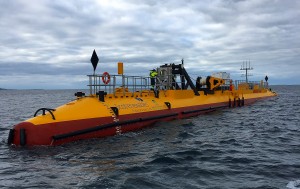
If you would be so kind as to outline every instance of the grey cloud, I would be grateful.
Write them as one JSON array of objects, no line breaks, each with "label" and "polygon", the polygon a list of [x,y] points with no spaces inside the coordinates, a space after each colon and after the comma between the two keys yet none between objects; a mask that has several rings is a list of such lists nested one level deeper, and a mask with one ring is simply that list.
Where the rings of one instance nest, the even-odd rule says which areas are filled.
[{"label": "grey cloud", "polygon": [[[100,58],[99,71],[107,70],[114,73],[117,61],[124,61],[126,73],[147,75],[148,70],[162,63],[178,61],[184,57],[188,69],[196,75],[201,75],[216,71],[237,71],[242,61],[251,60],[255,66],[259,76],[265,74],[264,69],[275,76],[285,74],[282,78],[295,78],[300,84],[300,79],[295,70],[300,68],[299,59],[300,50],[299,43],[299,15],[300,3],[296,1],[255,0],[247,1],[229,0],[199,1],[195,0],[167,1],[152,1],[138,0],[122,1],[118,0],[108,1],[40,1],[31,0],[27,1],[0,1],[0,74],[8,77],[18,74],[30,80],[30,75],[36,75],[43,74],[47,76],[65,77],[90,73],[91,66],[89,62],[91,53],[95,48]],[[78,78],[78,83],[74,82],[74,86],[83,84]],[[282,83],[289,80],[283,81],[278,80],[275,82]],[[0,80],[0,88],[4,82]],[[15,84],[16,88],[21,87]]]}]

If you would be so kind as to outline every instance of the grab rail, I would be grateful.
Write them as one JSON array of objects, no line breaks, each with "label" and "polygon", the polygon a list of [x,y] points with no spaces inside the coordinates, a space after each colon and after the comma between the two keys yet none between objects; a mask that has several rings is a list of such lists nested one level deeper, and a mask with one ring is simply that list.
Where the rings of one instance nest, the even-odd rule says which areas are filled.
[{"label": "grab rail", "polygon": [[48,111],[51,115],[53,120],[55,120],[55,117],[53,113],[51,112],[54,111],[55,111],[55,109],[45,108],[41,108],[39,109],[35,112],[34,117],[36,117],[37,113],[42,110],[42,112],[43,110],[42,115],[46,115],[45,112]]}]

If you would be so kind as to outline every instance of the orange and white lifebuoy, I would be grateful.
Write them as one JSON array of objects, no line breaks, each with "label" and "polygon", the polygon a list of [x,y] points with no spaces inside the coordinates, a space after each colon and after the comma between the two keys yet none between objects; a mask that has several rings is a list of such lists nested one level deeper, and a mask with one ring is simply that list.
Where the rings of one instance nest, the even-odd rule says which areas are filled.
[{"label": "orange and white lifebuoy", "polygon": [[102,80],[104,84],[108,84],[110,81],[110,74],[108,72],[104,72],[102,76]]}]

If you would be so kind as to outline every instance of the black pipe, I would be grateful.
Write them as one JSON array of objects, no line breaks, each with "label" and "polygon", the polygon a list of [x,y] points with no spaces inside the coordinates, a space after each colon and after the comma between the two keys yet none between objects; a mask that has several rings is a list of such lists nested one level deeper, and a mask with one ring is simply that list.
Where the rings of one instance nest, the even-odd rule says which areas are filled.
[{"label": "black pipe", "polygon": [[147,121],[151,120],[164,118],[169,117],[176,116],[179,114],[177,113],[173,113],[169,114],[157,116],[154,116],[146,118],[140,118],[141,121]]},{"label": "black pipe", "polygon": [[25,146],[26,144],[26,135],[25,130],[26,129],[22,128],[20,130],[20,144],[21,146]]},{"label": "black pipe", "polygon": [[199,109],[197,110],[183,111],[182,114],[186,114],[199,112],[204,111],[212,110],[211,106],[210,108]]},{"label": "black pipe", "polygon": [[113,127],[135,123],[143,121],[147,121],[157,119],[163,118],[170,117],[178,115],[178,113],[174,113],[170,114],[162,115],[158,116],[154,116],[146,118],[141,118],[130,120],[123,121],[119,122],[115,122],[90,128],[85,129],[72,132],[64,134],[56,135],[55,135],[51,137],[55,140],[58,140],[71,137],[80,135],[85,134],[92,132],[98,131],[106,129]]},{"label": "black pipe", "polygon": [[223,106],[212,107],[200,109],[195,110],[183,111],[182,114],[186,114],[199,112],[204,111],[214,110],[227,107],[227,105]]},{"label": "black pipe", "polygon": [[13,143],[15,129],[10,129],[9,133],[8,138],[7,144],[9,145]]}]

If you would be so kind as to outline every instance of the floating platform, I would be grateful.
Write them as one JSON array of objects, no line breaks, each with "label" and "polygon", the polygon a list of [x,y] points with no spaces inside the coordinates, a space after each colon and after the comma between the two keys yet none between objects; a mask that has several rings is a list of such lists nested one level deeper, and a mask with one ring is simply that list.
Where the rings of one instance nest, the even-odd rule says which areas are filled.
[{"label": "floating platform", "polygon": [[233,82],[229,79],[219,78],[210,76],[202,78],[198,77],[194,84],[182,64],[169,64],[163,65],[152,71],[158,75],[145,77],[137,76],[127,76],[123,75],[123,68],[121,63],[119,63],[118,75],[111,75],[106,72],[100,75],[88,75],[89,81],[90,94],[88,95],[82,92],[75,93],[76,99],[61,106],[54,109],[44,108],[37,110],[33,117],[14,126],[9,132],[8,143],[18,146],[51,145],[59,145],[70,142],[79,140],[104,137],[116,135],[150,126],[157,122],[164,121],[170,121],[176,119],[182,119],[197,115],[214,111],[220,109],[241,107],[255,102],[259,100],[271,97],[276,96],[276,93],[267,88],[267,82]]}]

